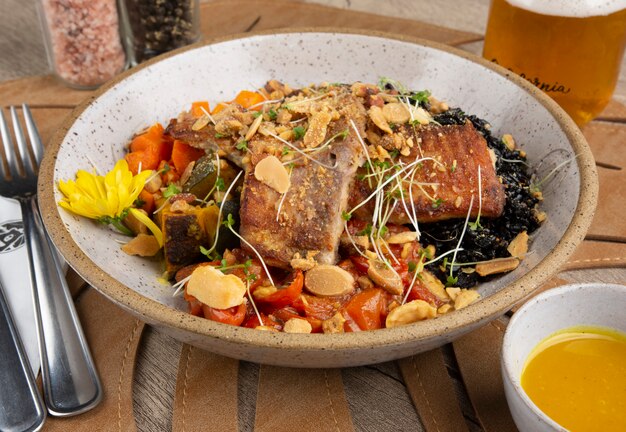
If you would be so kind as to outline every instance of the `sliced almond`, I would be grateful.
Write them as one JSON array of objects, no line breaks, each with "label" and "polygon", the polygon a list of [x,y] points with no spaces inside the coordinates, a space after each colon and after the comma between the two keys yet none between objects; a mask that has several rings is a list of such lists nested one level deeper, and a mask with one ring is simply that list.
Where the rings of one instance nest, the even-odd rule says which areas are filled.
[{"label": "sliced almond", "polygon": [[381,130],[389,134],[393,133],[385,117],[381,108],[377,106],[371,106],[368,112],[370,118],[375,125]]},{"label": "sliced almond", "polygon": [[544,222],[547,218],[547,214],[545,212],[541,211],[536,208],[533,208],[533,215],[534,215],[536,220],[540,223]]},{"label": "sliced almond", "polygon": [[391,328],[409,324],[426,319],[435,317],[437,313],[437,309],[428,303],[422,300],[415,300],[397,307],[390,312],[386,320],[386,327]]},{"label": "sliced almond", "polygon": [[448,304],[444,304],[437,309],[437,314],[440,315],[446,314],[448,312],[452,309],[452,305]]},{"label": "sliced almond", "polygon": [[496,167],[497,157],[494,150],[490,148],[488,148],[488,151],[492,165],[494,168]]},{"label": "sliced almond", "polygon": [[256,133],[263,120],[263,116],[259,115],[250,126],[244,138],[248,142]]},{"label": "sliced almond", "polygon": [[305,286],[307,290],[316,295],[323,297],[344,295],[354,291],[354,277],[348,272],[340,267],[333,265],[318,265],[305,273]]},{"label": "sliced almond", "polygon": [[388,122],[396,124],[402,124],[407,123],[410,119],[410,115],[409,111],[405,105],[397,102],[385,104],[382,109],[385,120]]},{"label": "sliced almond", "polygon": [[244,300],[244,296],[246,292],[246,286],[242,280],[233,274],[226,275],[219,270],[209,265],[196,268],[193,272],[187,286],[187,293],[192,296],[205,305],[218,309],[227,309],[242,304]]},{"label": "sliced almond", "polygon": [[304,136],[303,141],[305,146],[312,148],[316,147],[323,143],[326,136],[327,128],[331,120],[331,115],[327,112],[318,112],[311,117],[309,121],[309,126]]},{"label": "sliced almond", "polygon": [[432,273],[427,270],[421,271],[422,281],[429,291],[440,299],[446,301],[450,298],[446,292],[444,284],[436,277]]},{"label": "sliced almond", "polygon": [[505,258],[500,258],[496,259],[486,262],[477,264],[475,268],[477,273],[482,276],[512,271],[519,266],[519,259],[515,257],[509,257]]},{"label": "sliced almond", "polygon": [[474,290],[470,290],[464,289],[455,297],[454,304],[455,310],[459,310],[469,305],[477,300],[480,296],[478,292]]},{"label": "sliced almond", "polygon": [[316,261],[312,259],[298,258],[293,258],[290,262],[290,264],[293,269],[306,271],[310,270],[317,265]]},{"label": "sliced almond", "polygon": [[324,333],[344,333],[344,324],[346,320],[340,312],[337,312],[334,316],[322,322],[322,329]]},{"label": "sliced almond", "polygon": [[417,232],[408,231],[404,231],[396,234],[392,234],[385,240],[389,244],[403,244],[413,242],[417,239]]},{"label": "sliced almond", "polygon": [[368,275],[373,282],[377,285],[394,295],[399,295],[403,293],[404,289],[403,281],[399,275],[385,264],[378,261],[369,260]]},{"label": "sliced almond", "polygon": [[420,107],[416,107],[412,106],[411,107],[412,120],[414,120],[423,125],[429,124],[433,119],[431,115],[427,111]]},{"label": "sliced almond", "polygon": [[512,240],[506,250],[514,257],[521,258],[527,253],[528,249],[528,241],[529,237],[526,231],[522,231]]},{"label": "sliced almond", "polygon": [[514,137],[510,134],[504,134],[502,137],[502,141],[509,150],[515,150],[516,147]]},{"label": "sliced almond", "polygon": [[298,318],[291,318],[284,324],[283,331],[287,333],[312,333],[312,326],[307,320]]},{"label": "sliced almond", "polygon": [[430,111],[435,114],[439,114],[448,110],[449,108],[448,104],[442,101],[440,101],[432,96],[428,96],[428,100],[430,104]]},{"label": "sliced almond", "polygon": [[142,233],[133,238],[133,239],[121,247],[122,251],[130,255],[135,255],[144,257],[148,257],[153,256],[157,254],[161,248],[158,242],[154,236]]},{"label": "sliced almond", "polygon": [[254,172],[255,178],[275,190],[281,194],[287,192],[290,186],[290,180],[288,171],[282,164],[278,158],[272,155],[270,155],[261,160],[256,166]]},{"label": "sliced almond", "polygon": [[210,120],[208,116],[204,115],[203,116],[198,118],[194,123],[192,126],[192,130],[194,131],[198,131],[202,129],[208,125]]},{"label": "sliced almond", "polygon": [[273,332],[278,332],[280,331],[275,328],[270,326],[260,325],[254,328],[257,330]]},{"label": "sliced almond", "polygon": [[458,295],[461,291],[461,288],[455,287],[447,287],[449,288],[445,288],[445,290],[449,297],[454,301]]},{"label": "sliced almond", "polygon": [[147,192],[152,193],[158,192],[162,185],[162,179],[160,175],[152,175],[146,183],[145,182],[144,188]]}]

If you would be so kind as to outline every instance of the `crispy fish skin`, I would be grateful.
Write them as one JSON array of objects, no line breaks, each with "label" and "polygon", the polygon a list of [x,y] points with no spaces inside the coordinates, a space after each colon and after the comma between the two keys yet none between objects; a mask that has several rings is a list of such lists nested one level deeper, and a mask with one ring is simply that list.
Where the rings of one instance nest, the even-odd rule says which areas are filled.
[{"label": "crispy fish skin", "polygon": [[[257,137],[249,143],[251,167],[246,173],[241,200],[240,223],[240,233],[261,254],[268,264],[288,269],[291,260],[298,254],[302,257],[314,255],[316,262],[324,264],[334,264],[338,258],[339,239],[344,227],[342,212],[347,209],[351,184],[357,169],[364,161],[364,150],[349,123],[352,118],[361,135],[364,135],[365,113],[361,104],[352,103],[343,107],[340,119],[329,123],[326,139],[347,129],[349,133],[345,139],[337,138],[327,147],[311,154],[316,160],[328,166],[337,165],[331,170],[304,158],[295,162],[290,177],[291,185],[285,196],[280,212],[278,208],[282,195],[255,178],[254,168],[259,161],[270,154],[279,155],[284,146],[281,142],[270,137]],[[296,161],[301,156],[297,153],[293,153]]]},{"label": "crispy fish skin", "polygon": [[[414,131],[410,125],[403,126],[393,135],[400,134],[406,139],[413,137],[414,144],[408,155],[400,158],[403,163],[408,164],[421,157],[420,147],[424,157],[432,157],[440,163],[425,161],[418,165],[411,186],[413,201],[418,222],[431,222],[466,217],[472,196],[474,197],[471,213],[472,217],[478,217],[479,207],[478,168],[481,167],[481,196],[482,200],[481,217],[493,218],[501,215],[506,201],[504,188],[497,175],[484,137],[469,122],[463,125],[442,126],[434,124],[416,127]],[[372,193],[376,186],[370,187],[367,180],[356,179],[350,198],[350,208],[355,207]],[[401,200],[392,213],[389,220],[393,223],[400,224],[411,223]],[[355,217],[366,220],[371,219],[374,209],[374,199],[354,212]],[[405,180],[403,191],[403,197],[407,208],[412,212],[412,206],[408,191],[410,178]],[[415,183],[432,183],[433,185],[419,185]],[[368,173],[362,167],[361,173]]]}]

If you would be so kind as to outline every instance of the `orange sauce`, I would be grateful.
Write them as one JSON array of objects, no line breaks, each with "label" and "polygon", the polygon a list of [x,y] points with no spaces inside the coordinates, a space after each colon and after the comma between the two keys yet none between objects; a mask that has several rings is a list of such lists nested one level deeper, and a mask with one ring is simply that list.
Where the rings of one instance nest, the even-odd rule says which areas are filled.
[{"label": "orange sauce", "polygon": [[528,357],[521,376],[521,385],[532,401],[547,415],[559,424],[573,432],[584,431],[626,431],[626,334],[602,327],[576,327],[566,329],[548,337],[538,344]]}]

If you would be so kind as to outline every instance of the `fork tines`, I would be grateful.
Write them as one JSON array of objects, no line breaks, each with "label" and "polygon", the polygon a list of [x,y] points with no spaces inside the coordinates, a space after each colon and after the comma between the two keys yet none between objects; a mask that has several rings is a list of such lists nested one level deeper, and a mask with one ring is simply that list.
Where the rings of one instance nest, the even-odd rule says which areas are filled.
[{"label": "fork tines", "polygon": [[36,176],[37,171],[43,156],[43,147],[41,139],[34,122],[32,114],[29,108],[26,104],[22,104],[22,111],[30,143],[30,147],[21,126],[16,106],[11,106],[9,109],[13,125],[13,135],[15,139],[15,144],[1,108],[0,111],[0,136],[2,143],[5,164],[0,161],[0,180],[9,178],[14,179],[21,177],[25,177]]}]

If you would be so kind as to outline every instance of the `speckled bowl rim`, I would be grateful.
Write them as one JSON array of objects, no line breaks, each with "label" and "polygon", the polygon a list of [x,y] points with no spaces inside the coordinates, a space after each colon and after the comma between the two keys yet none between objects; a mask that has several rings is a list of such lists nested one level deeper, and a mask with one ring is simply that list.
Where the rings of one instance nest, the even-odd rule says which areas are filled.
[{"label": "speckled bowl rim", "polygon": [[[474,327],[500,315],[530,295],[539,286],[556,273],[584,238],[593,216],[597,198],[598,184],[594,158],[580,130],[567,114],[551,99],[535,87],[513,73],[478,56],[435,42],[391,33],[335,28],[295,28],[254,32],[215,38],[179,49],[150,60],[120,75],[102,87],[75,109],[56,132],[47,148],[40,172],[38,189],[40,206],[44,222],[52,240],[70,265],[80,276],[106,296],[140,316],[149,323],[165,326],[232,343],[264,349],[282,349],[304,351],[316,351],[367,350],[381,346],[396,347],[418,342],[434,341],[466,326]],[[572,221],[555,247],[539,264],[519,279],[486,298],[459,311],[403,327],[345,334],[292,334],[265,332],[221,324],[174,309],[139,294],[103,271],[75,243],[62,221],[54,195],[54,169],[59,149],[68,131],[77,118],[98,97],[127,77],[162,60],[186,51],[216,43],[260,36],[298,33],[348,34],[382,38],[420,45],[449,53],[478,64],[505,77],[537,99],[553,116],[567,137],[575,153],[579,155],[577,159],[581,182],[580,195]]]}]

